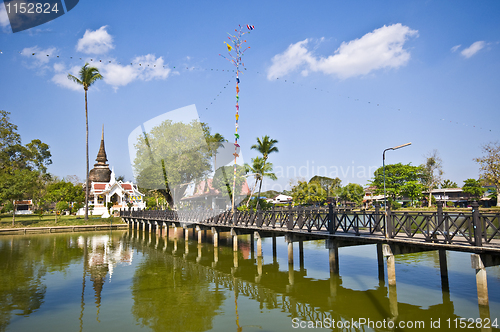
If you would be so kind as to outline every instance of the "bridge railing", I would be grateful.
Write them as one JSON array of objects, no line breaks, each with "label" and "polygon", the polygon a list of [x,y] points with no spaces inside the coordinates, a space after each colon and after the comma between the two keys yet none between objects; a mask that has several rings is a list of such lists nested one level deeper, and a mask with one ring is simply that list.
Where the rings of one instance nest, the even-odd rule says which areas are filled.
[{"label": "bridge railing", "polygon": [[434,212],[396,212],[389,210],[381,212],[377,205],[375,211],[352,211],[344,209],[340,210],[332,206],[326,207],[288,207],[269,210],[249,211],[239,211],[235,212],[219,210],[148,210],[120,211],[120,216],[124,218],[154,221],[195,223],[210,226],[233,226],[294,231],[341,233],[348,233],[356,235],[383,235],[390,238],[403,237],[448,244],[455,243],[464,243],[476,246],[491,244],[493,240],[500,240],[500,213],[479,213],[478,204],[474,202],[472,212],[443,212],[442,204],[438,204],[438,209]]}]

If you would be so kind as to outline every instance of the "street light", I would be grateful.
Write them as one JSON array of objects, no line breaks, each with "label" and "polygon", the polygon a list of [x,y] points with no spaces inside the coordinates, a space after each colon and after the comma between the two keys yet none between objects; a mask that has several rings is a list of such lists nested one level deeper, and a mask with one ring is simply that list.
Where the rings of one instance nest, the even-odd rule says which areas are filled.
[{"label": "street light", "polygon": [[[383,152],[383,169],[384,189],[384,207],[386,218],[386,222],[387,220],[387,209],[386,190],[385,171],[385,152],[389,150],[394,150],[398,149],[411,145],[411,142],[405,144],[390,148],[385,149]],[[387,238],[387,226],[386,224],[385,231],[385,235]]]}]

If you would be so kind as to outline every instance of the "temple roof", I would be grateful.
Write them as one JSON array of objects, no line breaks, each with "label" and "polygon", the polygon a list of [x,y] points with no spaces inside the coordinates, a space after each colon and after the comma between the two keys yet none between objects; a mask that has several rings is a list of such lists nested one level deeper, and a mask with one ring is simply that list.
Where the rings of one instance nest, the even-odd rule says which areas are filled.
[{"label": "temple roof", "polygon": [[100,147],[99,151],[97,155],[96,162],[97,160],[98,164],[105,164],[107,160],[107,156],[105,151],[104,140],[104,127],[102,127],[102,131]]},{"label": "temple roof", "polygon": [[105,150],[104,139],[104,128],[103,126],[102,131],[100,147],[96,160],[97,162],[94,167],[89,173],[89,182],[109,182],[111,177],[111,171],[108,164],[106,164],[107,158]]}]

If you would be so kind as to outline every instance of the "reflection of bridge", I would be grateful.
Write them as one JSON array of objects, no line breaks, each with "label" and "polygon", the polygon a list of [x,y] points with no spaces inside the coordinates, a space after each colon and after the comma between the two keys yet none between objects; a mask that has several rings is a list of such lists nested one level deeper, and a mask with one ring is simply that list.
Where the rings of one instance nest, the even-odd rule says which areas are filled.
[{"label": "reflection of bridge", "polygon": [[[391,295],[390,287],[386,287],[383,276],[376,288],[363,291],[354,290],[343,287],[341,278],[337,275],[332,275],[328,280],[315,280],[306,276],[306,272],[301,265],[300,271],[295,271],[291,265],[288,272],[280,271],[276,259],[276,251],[273,249],[273,264],[263,264],[261,255],[255,259],[252,251],[251,259],[241,259],[241,252],[225,250],[180,239],[159,236],[152,232],[132,230],[127,234],[132,240],[133,245],[142,251],[151,250],[150,254],[157,253],[171,266],[189,275],[196,275],[218,287],[223,287],[234,292],[236,297],[242,295],[259,302],[261,308],[276,309],[289,313],[291,317],[306,321],[320,322],[357,321],[361,319],[377,322],[389,319],[408,322],[417,318],[428,326],[432,318],[444,317],[452,319],[461,318],[454,314],[454,307],[447,292],[443,292],[443,302],[425,309],[409,304],[397,303],[397,298]],[[184,253],[177,249],[184,245]],[[364,330],[364,326],[359,329],[345,329],[348,330]],[[385,330],[376,327],[375,330]]]},{"label": "reflection of bridge", "polygon": [[[330,273],[338,275],[338,247],[376,243],[380,277],[384,275],[384,262],[383,257],[387,257],[387,271],[390,297],[397,297],[395,288],[396,284],[394,255],[431,250],[439,250],[440,265],[443,291],[449,290],[446,256],[446,250],[468,251],[472,253],[472,268],[476,270],[476,279],[479,305],[486,308],[489,304],[487,286],[486,267],[500,264],[500,213],[494,214],[479,213],[477,202],[470,213],[452,213],[444,212],[440,203],[436,212],[380,212],[377,206],[374,212],[337,211],[332,205],[327,209],[286,208],[277,210],[250,212],[219,212],[207,210],[193,211],[121,211],[121,217],[128,223],[130,228],[147,230],[154,229],[168,234],[170,225],[184,228],[186,240],[191,227],[198,233],[198,240],[201,244],[202,233],[211,230],[214,246],[218,247],[219,232],[229,232],[232,238],[234,251],[237,251],[238,235],[249,234],[257,239],[257,256],[262,257],[261,238],[284,235],[288,245],[288,263],[293,265],[293,242],[299,242],[299,249],[302,260],[302,241],[314,239],[326,239],[330,260]],[[391,308],[391,312],[397,314],[396,308]]]}]

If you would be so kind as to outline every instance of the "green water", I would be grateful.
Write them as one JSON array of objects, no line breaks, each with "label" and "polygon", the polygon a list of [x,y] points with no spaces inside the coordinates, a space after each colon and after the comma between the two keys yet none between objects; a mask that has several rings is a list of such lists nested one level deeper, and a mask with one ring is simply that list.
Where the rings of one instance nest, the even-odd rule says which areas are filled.
[{"label": "green water", "polygon": [[258,331],[291,331],[313,326],[325,330],[339,330],[329,325],[342,321],[342,326],[365,321],[365,325],[350,327],[343,331],[438,330],[459,330],[454,327],[466,324],[465,331],[480,331],[471,322],[481,317],[500,320],[500,267],[487,268],[490,306],[481,312],[477,302],[475,271],[471,268],[470,253],[447,252],[450,292],[442,292],[438,253],[433,252],[396,256],[396,289],[389,291],[386,280],[379,280],[376,245],[339,248],[339,276],[330,276],[328,251],[323,241],[304,241],[303,260],[300,259],[298,242],[294,244],[294,265],[288,266],[287,245],[281,236],[276,241],[277,256],[273,256],[272,238],[265,238],[262,245],[263,257],[257,257],[256,244],[252,252],[250,235],[238,236],[239,251],[234,254],[231,242],[222,232],[218,249],[211,244],[210,231],[202,244],[191,238],[186,244],[180,231],[177,239],[170,228],[169,238],[139,231],[124,231],[54,234],[0,237],[0,331]]}]

